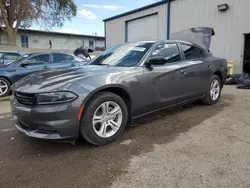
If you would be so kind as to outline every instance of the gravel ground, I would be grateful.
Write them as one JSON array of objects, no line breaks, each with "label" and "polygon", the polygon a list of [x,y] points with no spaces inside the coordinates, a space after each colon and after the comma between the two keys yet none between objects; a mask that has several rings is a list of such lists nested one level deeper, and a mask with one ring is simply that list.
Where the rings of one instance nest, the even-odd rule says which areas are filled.
[{"label": "gravel ground", "polygon": [[[15,130],[8,116],[8,111],[0,110],[0,118],[3,112],[4,116],[0,119],[0,187],[13,188],[25,187],[30,188],[46,187],[57,188],[67,187],[72,188],[88,187],[136,188],[169,187],[184,188],[188,187],[193,188],[221,187],[230,188],[250,188],[250,119],[249,113],[250,103],[250,90],[237,90],[233,87],[225,87],[222,97],[219,103],[213,106],[208,106],[200,104],[193,104],[185,107],[157,113],[141,119],[135,126],[126,131],[119,141],[103,147],[95,147],[81,140],[76,142],[76,147],[66,143],[57,143],[29,138]],[[1,103],[0,109],[4,107]]]}]

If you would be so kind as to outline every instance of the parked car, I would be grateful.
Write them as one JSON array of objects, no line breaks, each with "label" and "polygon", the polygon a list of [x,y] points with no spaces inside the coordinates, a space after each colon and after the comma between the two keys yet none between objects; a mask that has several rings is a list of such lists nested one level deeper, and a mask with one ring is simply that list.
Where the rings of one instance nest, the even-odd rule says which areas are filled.
[{"label": "parked car", "polygon": [[24,55],[24,53],[18,52],[4,51],[0,51],[0,65],[2,64],[6,64],[10,62],[19,58]]},{"label": "parked car", "polygon": [[15,83],[17,81],[26,76],[35,72],[53,69],[64,68],[73,67],[80,64],[81,60],[77,59],[72,55],[67,54],[63,53],[45,52],[41,52],[43,53],[32,53],[22,56],[18,59],[8,63],[4,65],[0,65],[0,97],[3,97],[9,94],[11,90],[11,85]]},{"label": "parked car", "polygon": [[12,96],[11,103],[15,125],[17,129],[31,137],[54,140],[69,139],[77,139],[80,135],[89,142],[95,145],[105,145],[117,139],[124,131],[127,124],[137,118],[155,111],[200,100],[207,104],[214,104],[218,102],[227,74],[227,61],[222,58],[217,58],[211,55],[208,50],[194,43],[181,41],[141,41],[115,46],[107,50],[90,62],[85,66],[72,69],[51,71],[44,72],[29,76],[16,83],[13,87],[14,95]]}]

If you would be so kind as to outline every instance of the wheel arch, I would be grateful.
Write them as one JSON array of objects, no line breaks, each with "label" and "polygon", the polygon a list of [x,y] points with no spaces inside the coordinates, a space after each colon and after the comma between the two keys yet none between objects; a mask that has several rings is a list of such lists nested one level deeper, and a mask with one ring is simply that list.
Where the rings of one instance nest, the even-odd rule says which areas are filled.
[{"label": "wheel arch", "polygon": [[7,80],[10,84],[11,86],[12,84],[12,80],[6,76],[1,76],[0,74],[0,78],[3,78]]},{"label": "wheel arch", "polygon": [[129,93],[125,87],[120,85],[114,84],[110,85],[109,85],[102,87],[101,87],[95,90],[88,94],[88,96],[84,99],[83,104],[85,106],[87,106],[91,98],[98,93],[103,92],[110,92],[115,94],[121,97],[124,101],[127,107],[128,111],[128,124],[130,124],[132,119],[132,99]]},{"label": "wheel arch", "polygon": [[223,85],[223,79],[224,81],[223,74],[221,73],[222,72],[218,70],[214,72],[213,75],[215,75],[219,77],[222,85]]}]

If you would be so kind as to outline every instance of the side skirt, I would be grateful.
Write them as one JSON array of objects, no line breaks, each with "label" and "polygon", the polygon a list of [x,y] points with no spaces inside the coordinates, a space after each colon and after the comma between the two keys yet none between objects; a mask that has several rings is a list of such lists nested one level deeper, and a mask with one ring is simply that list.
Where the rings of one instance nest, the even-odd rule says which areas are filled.
[{"label": "side skirt", "polygon": [[134,121],[142,117],[153,113],[159,111],[165,110],[171,108],[182,106],[195,102],[201,100],[206,96],[204,95],[188,100],[172,105],[171,105],[157,109],[146,113],[142,114],[138,116],[136,116],[132,118],[132,123],[131,121],[132,125]]}]

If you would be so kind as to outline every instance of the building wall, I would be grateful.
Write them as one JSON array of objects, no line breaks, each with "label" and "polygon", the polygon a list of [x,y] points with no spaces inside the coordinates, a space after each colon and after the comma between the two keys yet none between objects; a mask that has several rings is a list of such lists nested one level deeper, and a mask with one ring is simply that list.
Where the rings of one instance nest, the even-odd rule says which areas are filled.
[{"label": "building wall", "polygon": [[[83,45],[89,47],[89,41],[93,41],[93,48],[99,47],[100,48],[104,48],[105,44],[104,43],[104,39],[101,39],[93,37],[83,37],[77,36],[50,34],[50,33],[30,32],[21,31],[17,33],[17,45],[18,47],[22,47],[21,42],[21,35],[28,36],[28,47],[34,49],[49,49],[49,40],[51,40],[52,44],[52,48],[58,50],[67,50],[71,51]],[[7,37],[3,34],[1,34],[1,44],[7,44]]]},{"label": "building wall", "polygon": [[112,20],[110,20],[105,23],[106,25],[106,48],[108,48],[114,45],[125,43],[125,29],[126,21],[132,20],[138,18],[146,16],[151,14],[158,13],[159,27],[159,39],[166,39],[167,37],[167,4],[168,3],[157,6],[128,15]]},{"label": "building wall", "polygon": [[[215,31],[215,36],[213,36],[211,46],[211,52],[216,56],[225,57],[229,61],[234,61],[235,67],[235,72],[242,72],[243,58],[244,34],[250,33],[250,24],[247,23],[250,17],[250,13],[249,9],[250,5],[250,0],[176,0],[171,2],[171,14],[170,29],[171,33],[175,32],[182,29],[193,27],[204,26],[213,27]],[[217,5],[226,3],[230,6],[229,10],[225,12],[218,12]]]}]

